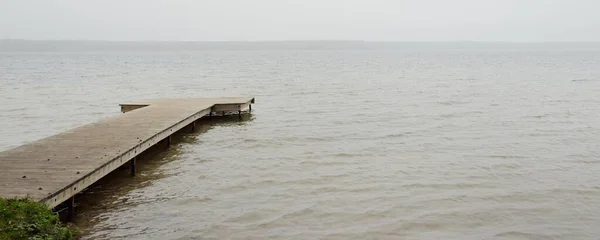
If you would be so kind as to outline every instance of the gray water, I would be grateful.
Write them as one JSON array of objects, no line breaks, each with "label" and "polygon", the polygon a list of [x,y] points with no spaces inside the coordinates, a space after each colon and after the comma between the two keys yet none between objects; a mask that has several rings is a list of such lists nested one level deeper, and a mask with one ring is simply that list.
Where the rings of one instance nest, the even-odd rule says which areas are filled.
[{"label": "gray water", "polygon": [[119,113],[118,103],[149,98],[176,97],[255,96],[257,100],[252,116],[245,121],[227,120],[205,123],[198,132],[181,136],[176,146],[145,159],[139,176],[132,178],[117,174],[83,195],[76,221],[86,239],[515,239],[597,239],[600,234],[600,149],[600,46],[592,49],[503,47],[497,48],[467,47],[351,49],[269,49],[268,45],[259,49],[242,49],[138,51],[0,52],[0,151]]}]

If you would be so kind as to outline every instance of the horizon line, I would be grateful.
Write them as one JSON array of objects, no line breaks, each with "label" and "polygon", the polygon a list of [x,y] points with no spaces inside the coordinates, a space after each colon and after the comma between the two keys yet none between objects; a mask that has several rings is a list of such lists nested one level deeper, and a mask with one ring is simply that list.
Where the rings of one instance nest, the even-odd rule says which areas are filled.
[{"label": "horizon line", "polygon": [[273,43],[296,42],[336,42],[359,43],[504,43],[513,44],[536,43],[600,43],[600,40],[583,40],[578,41],[570,40],[557,41],[559,40],[543,41],[490,41],[468,40],[447,40],[443,41],[433,40],[315,40],[239,40],[93,40],[87,39],[83,40],[79,39],[35,39],[13,38],[0,38],[0,41],[12,41],[35,42],[90,42],[123,43],[137,43],[135,42],[144,43],[262,43],[269,42]]}]

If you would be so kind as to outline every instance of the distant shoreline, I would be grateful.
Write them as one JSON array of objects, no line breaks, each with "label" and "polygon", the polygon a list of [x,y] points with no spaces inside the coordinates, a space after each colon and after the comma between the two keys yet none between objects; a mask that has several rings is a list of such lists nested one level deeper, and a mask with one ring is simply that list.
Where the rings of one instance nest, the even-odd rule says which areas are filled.
[{"label": "distant shoreline", "polygon": [[343,43],[434,43],[432,44],[441,43],[456,43],[487,44],[562,44],[591,43],[600,44],[600,41],[484,41],[468,40],[446,41],[411,40],[410,41],[392,40],[381,40],[377,41],[373,40],[320,40],[316,39],[312,40],[235,40],[101,40],[85,39],[81,40],[73,39],[47,39],[43,40],[39,39],[4,38],[3,38],[0,38],[0,42],[5,41],[36,42],[85,42],[108,43],[316,43],[332,42]]},{"label": "distant shoreline", "polygon": [[371,50],[394,51],[417,50],[467,50],[471,49],[486,50],[600,50],[600,42],[488,42],[466,41],[443,42],[421,41],[362,41],[346,40],[274,41],[112,41],[90,40],[36,40],[14,39],[0,39],[0,52],[75,52],[98,51],[193,51],[248,50],[252,51],[257,50]]}]

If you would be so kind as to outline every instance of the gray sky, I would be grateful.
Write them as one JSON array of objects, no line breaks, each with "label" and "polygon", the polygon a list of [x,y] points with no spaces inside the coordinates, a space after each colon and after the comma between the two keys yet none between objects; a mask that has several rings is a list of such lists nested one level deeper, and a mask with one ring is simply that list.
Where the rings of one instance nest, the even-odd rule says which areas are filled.
[{"label": "gray sky", "polygon": [[286,0],[81,0],[0,0],[0,38],[55,40],[157,40],[212,41],[217,40],[240,41],[265,40],[365,40],[388,41],[594,41],[600,41],[600,1],[594,0]]}]

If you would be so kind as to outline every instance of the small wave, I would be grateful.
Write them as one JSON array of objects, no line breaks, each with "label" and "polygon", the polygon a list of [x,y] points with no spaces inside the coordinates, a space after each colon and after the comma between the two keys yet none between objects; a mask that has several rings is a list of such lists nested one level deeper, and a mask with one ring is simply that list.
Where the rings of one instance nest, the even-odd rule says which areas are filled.
[{"label": "small wave", "polygon": [[401,186],[404,188],[423,188],[444,189],[453,189],[468,188],[472,188],[483,187],[483,185],[482,184],[472,183],[450,183],[446,184],[440,183],[412,183],[414,184],[409,184]]},{"label": "small wave", "polygon": [[306,142],[324,142],[336,140],[338,138],[331,136],[314,137],[312,136],[307,137],[295,136],[289,136],[291,137],[287,137],[279,139],[274,139],[277,141],[271,141],[275,143],[275,142],[279,143],[280,142],[293,142],[297,141]]},{"label": "small wave", "polygon": [[96,74],[96,76],[94,77],[98,78],[111,77],[115,77],[119,75],[117,74]]},{"label": "small wave", "polygon": [[349,153],[345,152],[343,153],[336,153],[329,156],[334,157],[343,158],[360,157],[370,157],[374,155],[370,153]]},{"label": "small wave", "polygon": [[494,237],[507,238],[511,239],[516,238],[537,239],[554,239],[557,237],[555,236],[547,235],[536,233],[525,232],[519,231],[509,231],[500,233],[494,235]]},{"label": "small wave", "polygon": [[468,104],[469,102],[452,101],[444,101],[440,102],[437,102],[437,104],[449,106],[454,105]]},{"label": "small wave", "polygon": [[311,194],[332,193],[340,193],[344,192],[357,193],[363,193],[374,192],[381,188],[375,187],[343,187],[329,186],[325,186],[323,187],[319,187],[311,191]]},{"label": "small wave", "polygon": [[388,134],[383,136],[382,138],[386,139],[393,138],[400,138],[405,136],[407,134],[403,133],[391,133],[393,134]]},{"label": "small wave", "polygon": [[442,115],[438,115],[438,117],[443,118],[452,118],[460,116],[456,114],[440,114]]},{"label": "small wave", "polygon": [[523,159],[528,158],[527,156],[515,155],[497,155],[491,154],[493,155],[466,155],[463,157],[474,158],[484,158],[501,159]]},{"label": "small wave", "polygon": [[246,223],[260,221],[258,220],[264,219],[264,213],[258,212],[247,212],[249,213],[244,213],[240,215],[232,217],[226,220],[226,222],[239,223]]},{"label": "small wave", "polygon": [[587,159],[577,160],[573,161],[577,163],[590,164],[595,164],[600,163],[600,160],[596,159],[593,158],[588,156]]},{"label": "small wave", "polygon": [[471,81],[475,81],[479,79],[476,78],[460,78],[456,80]]},{"label": "small wave", "polygon": [[307,215],[311,215],[315,213],[315,210],[313,210],[314,204],[305,207],[301,207],[284,213],[270,219],[265,220],[261,223],[257,225],[260,227],[265,227],[276,223],[283,220],[288,219],[302,218],[302,217]]},{"label": "small wave", "polygon": [[350,174],[337,174],[333,175],[324,175],[316,177],[310,178],[298,179],[283,181],[281,181],[285,184],[295,184],[304,185],[319,184],[328,183],[335,180],[345,178],[346,178],[353,175]]},{"label": "small wave", "polygon": [[600,195],[600,188],[598,187],[594,187],[592,188],[579,189],[559,188],[555,188],[547,190],[548,195],[553,196],[557,195],[576,196],[596,196]]},{"label": "small wave", "polygon": [[258,186],[270,185],[278,183],[278,181],[271,179],[263,179],[265,180],[261,180],[253,183],[253,185]]},{"label": "small wave", "polygon": [[520,168],[520,166],[516,164],[508,164],[504,163],[506,164],[496,164],[491,166],[492,169],[516,169]]},{"label": "small wave", "polygon": [[196,203],[207,202],[213,201],[213,199],[209,197],[188,197],[186,198],[181,198],[171,199],[168,203],[176,206],[184,206]]},{"label": "small wave", "polygon": [[537,115],[525,116],[522,118],[532,118],[539,119],[546,118],[550,116],[549,114],[544,114],[542,115]]},{"label": "small wave", "polygon": [[207,159],[203,157],[194,157],[193,160],[194,163],[206,163],[211,162],[214,160]]},{"label": "small wave", "polygon": [[524,156],[512,155],[489,155],[486,157],[492,158],[509,159],[517,158],[519,159],[528,158]]},{"label": "small wave", "polygon": [[436,221],[420,221],[416,222],[411,222],[405,223],[400,227],[399,231],[412,231],[416,230],[421,231],[429,231],[433,230],[442,229],[445,225],[446,224]]},{"label": "small wave", "polygon": [[532,133],[528,134],[519,134],[523,136],[536,137],[545,137],[554,136],[558,136],[561,134],[555,133]]},{"label": "small wave", "polygon": [[308,95],[312,95],[319,94],[319,92],[314,91],[311,91],[307,92],[296,92],[288,93],[293,96],[299,95],[301,96]]},{"label": "small wave", "polygon": [[300,162],[300,165],[321,166],[329,166],[342,165],[346,165],[350,163],[343,161],[315,161],[309,160],[311,161],[304,161]]},{"label": "small wave", "polygon": [[574,80],[570,80],[573,82],[600,82],[600,79],[572,79]]},{"label": "small wave", "polygon": [[343,192],[343,189],[336,187],[329,186],[325,187],[320,187],[315,189],[310,192],[311,194],[315,194],[330,193]]}]

